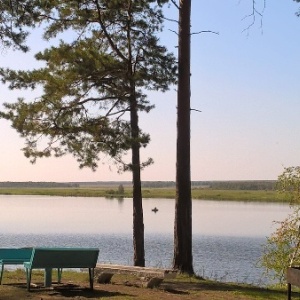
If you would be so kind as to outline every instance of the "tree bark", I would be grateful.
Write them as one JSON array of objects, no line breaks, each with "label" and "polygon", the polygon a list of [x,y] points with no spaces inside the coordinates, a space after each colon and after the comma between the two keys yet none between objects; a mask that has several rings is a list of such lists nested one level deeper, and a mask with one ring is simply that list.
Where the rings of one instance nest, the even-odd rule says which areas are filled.
[{"label": "tree bark", "polygon": [[140,155],[140,144],[138,140],[139,136],[138,116],[137,107],[137,103],[136,98],[132,95],[131,104],[131,119],[132,141],[132,164],[133,186],[133,236],[134,258],[134,265],[144,267],[145,265],[144,235],[143,210],[142,203],[141,180]]},{"label": "tree bark", "polygon": [[179,9],[179,39],[178,70],[179,74],[178,81],[178,86],[177,121],[177,154],[176,177],[176,193],[175,214],[174,237],[174,249],[173,268],[183,273],[194,274],[192,252],[192,208],[191,189],[190,154],[190,26],[191,4],[191,0],[180,0]]},{"label": "tree bark", "polygon": [[145,265],[144,233],[143,212],[142,200],[141,181],[140,147],[139,136],[140,133],[138,115],[138,107],[134,75],[134,71],[132,67],[133,58],[132,53],[131,28],[132,23],[132,14],[131,10],[132,6],[132,1],[129,1],[127,26],[128,58],[128,77],[130,84],[130,113],[131,135],[132,165],[133,187],[133,236],[134,258],[134,265],[144,267]]}]

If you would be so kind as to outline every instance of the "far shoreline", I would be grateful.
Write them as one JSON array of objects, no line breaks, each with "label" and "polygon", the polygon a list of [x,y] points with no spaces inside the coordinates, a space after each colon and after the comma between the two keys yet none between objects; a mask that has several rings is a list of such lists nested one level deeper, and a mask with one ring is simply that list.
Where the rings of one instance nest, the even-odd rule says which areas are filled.
[{"label": "far shoreline", "polygon": [[[126,186],[121,189],[117,186],[103,186],[99,187],[89,186],[83,187],[0,187],[0,195],[42,195],[55,196],[88,197],[124,198],[132,198],[132,187]],[[287,195],[279,193],[273,190],[241,190],[219,189],[195,187],[192,187],[192,200],[207,200],[230,201],[254,202],[285,203],[289,203]],[[142,189],[142,194],[144,199],[151,198],[175,199],[176,191],[175,187],[168,187],[158,188],[146,187]]]}]

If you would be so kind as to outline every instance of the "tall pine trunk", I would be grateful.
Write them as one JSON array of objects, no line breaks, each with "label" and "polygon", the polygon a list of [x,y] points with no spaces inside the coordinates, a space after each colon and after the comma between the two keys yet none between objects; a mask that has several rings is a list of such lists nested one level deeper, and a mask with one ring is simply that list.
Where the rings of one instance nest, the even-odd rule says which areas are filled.
[{"label": "tall pine trunk", "polygon": [[131,146],[132,154],[133,197],[133,237],[134,259],[134,265],[144,267],[145,265],[144,233],[143,212],[142,200],[141,181],[140,147],[139,136],[140,132],[138,114],[138,107],[135,82],[134,79],[132,48],[131,30],[132,14],[131,15],[132,2],[130,1],[128,11],[127,31],[128,51],[128,69],[127,69],[130,86],[130,114],[131,136],[132,142]]},{"label": "tall pine trunk", "polygon": [[191,189],[190,154],[190,26],[191,0],[180,0],[179,19],[179,27],[178,70],[179,74],[178,81],[177,123],[177,154],[176,177],[176,195],[175,214],[174,237],[174,249],[173,268],[183,273],[194,274],[193,268],[192,247],[192,208]]},{"label": "tall pine trunk", "polygon": [[131,96],[131,120],[132,142],[132,164],[133,186],[133,236],[134,258],[134,265],[144,267],[145,265],[144,235],[143,210],[142,203],[141,180],[140,155],[140,144],[138,140],[139,138],[138,114],[137,109],[137,102],[135,96]]}]

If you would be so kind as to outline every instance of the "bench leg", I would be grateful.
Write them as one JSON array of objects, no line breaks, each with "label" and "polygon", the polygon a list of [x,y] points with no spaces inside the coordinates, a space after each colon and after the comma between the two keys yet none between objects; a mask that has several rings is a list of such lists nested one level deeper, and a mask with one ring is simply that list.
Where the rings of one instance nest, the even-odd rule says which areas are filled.
[{"label": "bench leg", "polygon": [[0,280],[0,284],[2,284],[2,280],[4,269],[4,264],[1,264],[1,269]]},{"label": "bench leg", "polygon": [[58,268],[57,272],[58,270],[58,283],[61,283],[62,273],[63,268],[62,270],[62,268]]},{"label": "bench leg", "polygon": [[89,268],[89,275],[90,287],[92,291],[93,289],[94,275],[94,268]]},{"label": "bench leg", "polygon": [[26,269],[26,274],[27,286],[27,290],[30,291],[31,277],[32,270],[30,268],[30,271],[27,267]]},{"label": "bench leg", "polygon": [[291,285],[289,282],[287,285],[288,290],[287,288],[287,299],[290,300],[291,300]]},{"label": "bench leg", "polygon": [[45,287],[50,287],[52,283],[52,268],[46,268],[45,270],[45,274],[44,283]]}]

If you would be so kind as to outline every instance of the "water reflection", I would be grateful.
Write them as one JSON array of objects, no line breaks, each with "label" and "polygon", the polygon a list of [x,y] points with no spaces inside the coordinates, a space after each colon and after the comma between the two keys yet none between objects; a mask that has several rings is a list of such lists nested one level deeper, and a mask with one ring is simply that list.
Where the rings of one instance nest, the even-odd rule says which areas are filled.
[{"label": "water reflection", "polygon": [[[13,233],[101,233],[132,233],[132,200],[127,198],[123,199],[115,199],[75,197],[26,196],[13,196],[1,195],[0,200],[0,232]],[[241,202],[213,201],[193,200],[193,233],[210,236],[214,235],[221,236],[267,236],[274,231],[273,221],[285,219],[290,210],[289,205],[279,204],[245,203]],[[166,199],[147,199],[143,200],[145,233],[163,233],[172,234],[174,226],[174,213],[175,205],[174,200]],[[152,211],[153,207],[159,208],[157,214]]]}]

